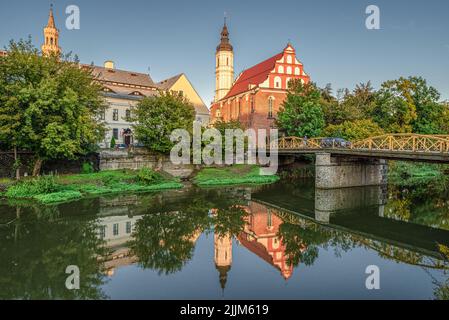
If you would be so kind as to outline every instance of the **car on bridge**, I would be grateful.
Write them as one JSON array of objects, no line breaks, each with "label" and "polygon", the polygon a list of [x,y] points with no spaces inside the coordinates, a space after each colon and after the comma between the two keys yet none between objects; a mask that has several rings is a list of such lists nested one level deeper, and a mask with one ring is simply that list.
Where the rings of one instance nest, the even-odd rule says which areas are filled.
[{"label": "car on bridge", "polygon": [[350,148],[351,146],[351,142],[346,140],[342,138],[333,137],[329,137],[327,138],[323,138],[321,141],[321,147],[324,148]]}]

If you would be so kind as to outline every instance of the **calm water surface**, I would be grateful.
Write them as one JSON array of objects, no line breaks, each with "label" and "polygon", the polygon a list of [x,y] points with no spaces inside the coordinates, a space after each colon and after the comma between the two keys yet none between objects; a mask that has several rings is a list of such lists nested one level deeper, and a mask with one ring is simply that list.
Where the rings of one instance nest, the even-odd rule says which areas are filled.
[{"label": "calm water surface", "polygon": [[[281,182],[271,186],[223,188],[202,190],[194,188],[154,194],[126,195],[91,199],[55,206],[44,207],[20,202],[0,203],[0,299],[261,299],[418,299],[434,299],[447,291],[448,266],[439,251],[438,244],[449,246],[449,206],[446,198],[429,198],[419,201],[409,196],[375,187],[323,191],[314,189],[313,182],[302,181],[294,183]],[[65,288],[68,265],[77,265],[81,272],[81,290],[70,291]],[[372,264],[380,268],[380,290],[367,290],[365,269]]]}]

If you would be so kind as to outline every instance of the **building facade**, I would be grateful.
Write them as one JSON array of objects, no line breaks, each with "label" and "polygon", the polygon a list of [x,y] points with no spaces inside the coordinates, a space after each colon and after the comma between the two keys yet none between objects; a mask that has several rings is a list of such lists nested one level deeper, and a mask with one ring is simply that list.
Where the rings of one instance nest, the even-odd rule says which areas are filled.
[{"label": "building facade", "polygon": [[[222,40],[217,49],[217,65],[216,69],[217,79],[215,100],[210,109],[211,119],[212,124],[218,121],[239,121],[245,128],[260,129],[269,129],[274,127],[277,114],[287,94],[289,82],[294,79],[298,79],[305,83],[310,83],[310,77],[305,73],[303,65],[297,57],[296,50],[290,43],[278,54],[240,73],[229,89],[226,82],[229,77],[229,70],[233,64],[233,55],[231,59],[232,47],[229,43],[228,33],[226,23],[222,32]],[[229,62],[231,66],[222,67],[221,64]],[[225,58],[224,62],[221,57]]]},{"label": "building facade", "polygon": [[[103,66],[81,65],[81,67],[91,69],[96,80],[102,85],[103,93],[107,107],[106,111],[100,117],[100,121],[104,122],[107,130],[104,139],[100,143],[100,147],[109,148],[113,137],[117,145],[128,145],[138,142],[134,140],[132,129],[133,124],[130,120],[131,110],[139,101],[145,97],[149,97],[158,95],[160,91],[170,91],[181,92],[187,100],[191,102],[195,108],[197,120],[207,126],[209,123],[209,111],[201,98],[185,74],[180,74],[158,83],[154,82],[149,74],[116,69],[114,61],[106,61]],[[43,55],[59,55],[62,51],[59,45],[59,32],[56,26],[52,7],[49,13],[48,22],[44,30],[44,43],[41,48]],[[8,54],[6,52],[0,51],[0,56]]]}]

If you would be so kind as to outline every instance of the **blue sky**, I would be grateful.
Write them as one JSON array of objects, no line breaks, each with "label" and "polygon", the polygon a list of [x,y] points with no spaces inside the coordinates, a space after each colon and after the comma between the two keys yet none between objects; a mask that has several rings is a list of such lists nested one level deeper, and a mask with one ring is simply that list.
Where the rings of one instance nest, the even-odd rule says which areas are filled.
[{"label": "blue sky", "polygon": [[[72,51],[80,56],[81,62],[101,64],[108,59],[115,61],[117,68],[147,73],[149,67],[153,80],[159,81],[182,72],[187,74],[207,105],[212,100],[214,92],[214,55],[223,21],[223,14],[227,11],[231,39],[235,52],[235,74],[281,51],[290,39],[312,80],[323,86],[330,82],[334,88],[353,88],[357,83],[371,80],[376,88],[384,81],[410,75],[422,76],[442,93],[442,99],[449,99],[449,0],[412,1],[408,0],[306,0],[265,1],[261,0],[220,1],[212,0],[169,1],[137,0],[118,1],[94,0],[53,0],[57,26],[61,30],[60,43],[65,52]],[[12,39],[26,38],[30,34],[36,46],[42,45],[42,29],[46,22],[51,0],[20,0],[10,1],[0,0],[0,47],[4,46]],[[72,4],[78,5],[81,12],[81,29],[69,31],[65,27],[65,8]],[[367,30],[365,26],[365,9],[370,3],[380,7],[381,30]]]}]

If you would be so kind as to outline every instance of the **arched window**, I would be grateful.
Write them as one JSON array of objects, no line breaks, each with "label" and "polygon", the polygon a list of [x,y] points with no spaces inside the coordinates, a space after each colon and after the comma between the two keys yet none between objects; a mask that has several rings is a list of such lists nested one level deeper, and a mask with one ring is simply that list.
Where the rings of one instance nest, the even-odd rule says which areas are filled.
[{"label": "arched window", "polygon": [[46,42],[47,46],[49,43],[49,39],[50,38],[46,37]]},{"label": "arched window", "polygon": [[287,74],[292,74],[292,67],[288,66],[290,67],[287,67]]},{"label": "arched window", "polygon": [[221,65],[220,64],[220,59],[218,56],[217,61],[217,66]]},{"label": "arched window", "polygon": [[292,63],[292,56],[288,55],[290,56],[287,56],[287,63],[290,64]]},{"label": "arched window", "polygon": [[278,71],[278,73],[283,74],[284,72],[284,67],[283,66],[279,66]]},{"label": "arched window", "polygon": [[229,66],[229,58],[227,58],[226,61],[226,65]]},{"label": "arched window", "polygon": [[274,78],[274,87],[277,88],[281,88],[281,78],[278,76]]},{"label": "arched window", "polygon": [[300,69],[301,68],[297,67],[295,69],[295,75],[300,75]]},{"label": "arched window", "polygon": [[221,117],[221,110],[219,109],[217,109],[216,113],[216,117],[219,118]]},{"label": "arched window", "polygon": [[50,38],[50,44],[53,45],[53,38]]},{"label": "arched window", "polygon": [[268,118],[273,118],[273,113],[274,99],[273,97],[269,97],[268,102]]}]

